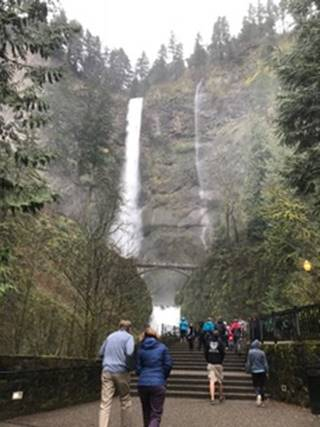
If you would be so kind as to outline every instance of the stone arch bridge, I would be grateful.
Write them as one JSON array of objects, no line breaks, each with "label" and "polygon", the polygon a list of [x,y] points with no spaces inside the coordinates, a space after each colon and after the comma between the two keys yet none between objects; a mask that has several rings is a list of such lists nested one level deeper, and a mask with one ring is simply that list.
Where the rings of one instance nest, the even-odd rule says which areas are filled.
[{"label": "stone arch bridge", "polygon": [[149,272],[163,270],[169,270],[175,272],[184,276],[188,278],[192,275],[193,271],[197,270],[199,267],[198,265],[188,264],[166,263],[150,263],[146,262],[144,263],[138,263],[137,266],[139,273],[142,275]]}]

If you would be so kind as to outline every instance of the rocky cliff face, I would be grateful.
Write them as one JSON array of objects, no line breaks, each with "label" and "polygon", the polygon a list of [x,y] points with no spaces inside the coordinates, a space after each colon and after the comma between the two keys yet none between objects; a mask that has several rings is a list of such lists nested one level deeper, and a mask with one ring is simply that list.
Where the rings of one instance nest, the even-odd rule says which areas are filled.
[{"label": "rocky cliff face", "polygon": [[[266,128],[271,128],[274,95],[277,84],[275,78],[262,62],[253,58],[244,65],[234,65],[223,68],[212,69],[203,77],[198,100],[199,174],[196,168],[195,133],[195,93],[198,82],[188,74],[177,82],[151,88],[145,97],[142,130],[142,150],[141,167],[142,185],[141,204],[143,211],[144,239],[140,257],[147,262],[175,263],[180,264],[196,264],[203,260],[207,250],[202,240],[204,207],[209,219],[209,225],[206,231],[206,240],[209,246],[217,236],[221,227],[225,227],[226,210],[232,209],[233,214],[236,219],[236,208],[245,181],[248,164],[248,156],[254,140],[255,127],[262,124]],[[175,290],[187,279],[182,275],[167,271],[146,275],[146,280],[150,282],[157,303],[173,303]],[[203,193],[202,201],[200,195],[199,181],[201,181]],[[241,218],[237,218],[237,227],[241,230]]]}]

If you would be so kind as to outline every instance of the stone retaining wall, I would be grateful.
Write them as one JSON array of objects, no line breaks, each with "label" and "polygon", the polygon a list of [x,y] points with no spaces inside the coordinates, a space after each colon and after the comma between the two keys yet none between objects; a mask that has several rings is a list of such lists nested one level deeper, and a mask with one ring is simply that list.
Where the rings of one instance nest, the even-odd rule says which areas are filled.
[{"label": "stone retaining wall", "polygon": [[[82,359],[62,359],[47,357],[40,358],[30,357],[16,357],[0,356],[0,419],[4,419],[37,412],[44,410],[48,410],[91,401],[98,400],[100,395],[100,379],[101,365],[99,361]],[[23,391],[23,400],[12,400],[13,393]]]}]

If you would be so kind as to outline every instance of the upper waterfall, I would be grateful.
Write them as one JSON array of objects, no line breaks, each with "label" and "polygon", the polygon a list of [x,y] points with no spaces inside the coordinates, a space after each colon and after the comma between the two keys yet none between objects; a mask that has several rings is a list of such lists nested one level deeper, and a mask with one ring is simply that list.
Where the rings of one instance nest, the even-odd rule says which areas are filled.
[{"label": "upper waterfall", "polygon": [[194,103],[194,114],[195,136],[195,151],[196,155],[195,160],[199,190],[200,206],[201,228],[201,241],[206,249],[208,245],[207,240],[207,234],[210,223],[209,217],[207,211],[207,201],[206,201],[204,188],[202,176],[202,166],[201,149],[200,130],[200,126],[199,119],[201,107],[201,98],[202,94],[201,91],[203,84],[202,79],[197,85],[195,94]]},{"label": "upper waterfall", "polygon": [[142,237],[142,223],[141,210],[139,206],[140,180],[140,170],[139,166],[140,160],[140,138],[141,124],[143,105],[143,98],[134,98],[129,101],[127,119],[127,131],[125,157],[125,161],[121,179],[121,204],[117,218],[116,225],[116,229],[113,239],[119,248],[123,256],[137,256],[140,250]]}]

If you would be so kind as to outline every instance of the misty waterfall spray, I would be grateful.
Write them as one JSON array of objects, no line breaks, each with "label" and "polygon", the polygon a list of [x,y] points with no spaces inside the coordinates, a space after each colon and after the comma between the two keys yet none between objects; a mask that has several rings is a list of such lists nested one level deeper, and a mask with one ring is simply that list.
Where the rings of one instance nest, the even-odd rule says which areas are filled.
[{"label": "misty waterfall spray", "polygon": [[208,228],[210,224],[209,217],[207,212],[207,208],[202,176],[202,170],[201,165],[202,161],[201,156],[201,149],[200,132],[199,119],[201,104],[201,91],[203,84],[202,79],[197,85],[195,94],[194,103],[194,113],[195,135],[195,154],[196,152],[195,160],[199,190],[200,205],[201,235],[201,240],[205,248],[207,248],[207,236]]}]

